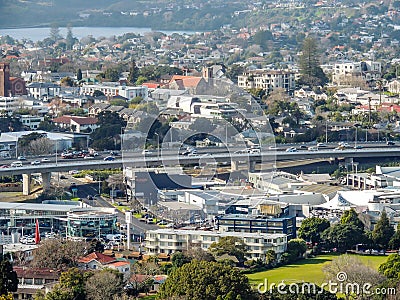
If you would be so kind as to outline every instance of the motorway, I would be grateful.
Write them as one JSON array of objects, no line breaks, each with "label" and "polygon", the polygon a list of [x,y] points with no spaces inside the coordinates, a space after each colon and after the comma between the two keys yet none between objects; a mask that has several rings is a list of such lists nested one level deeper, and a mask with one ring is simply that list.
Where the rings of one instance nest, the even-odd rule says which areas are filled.
[{"label": "motorway", "polygon": [[[57,159],[57,163],[54,157],[50,158],[48,162],[43,162],[37,165],[31,165],[30,162],[36,158],[29,158],[22,167],[5,167],[0,168],[0,176],[4,176],[39,173],[50,172],[63,172],[71,170],[121,168],[123,165],[135,167],[173,166],[182,165],[198,164],[199,160],[229,164],[233,161],[242,162],[254,161],[255,162],[269,162],[272,164],[276,161],[283,161],[305,159],[316,159],[323,158],[330,159],[366,157],[400,157],[400,147],[396,146],[388,146],[382,143],[359,143],[362,149],[347,148],[343,150],[335,150],[336,144],[329,144],[325,147],[317,151],[309,151],[306,149],[299,149],[295,152],[288,152],[284,151],[288,146],[280,146],[275,149],[263,148],[261,153],[250,154],[246,153],[238,153],[241,149],[237,147],[232,149],[228,153],[226,148],[205,148],[200,150],[196,156],[186,156],[177,154],[176,151],[162,151],[161,157],[153,156],[145,156],[140,152],[124,152],[122,157],[117,157],[112,161],[104,161],[102,157],[90,159]],[[14,161],[9,159],[8,163]]]}]

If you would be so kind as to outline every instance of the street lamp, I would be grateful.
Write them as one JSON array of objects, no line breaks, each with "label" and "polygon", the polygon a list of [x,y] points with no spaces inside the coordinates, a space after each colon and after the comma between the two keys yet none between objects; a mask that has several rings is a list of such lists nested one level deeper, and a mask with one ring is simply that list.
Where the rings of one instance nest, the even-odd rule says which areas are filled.
[{"label": "street lamp", "polygon": [[159,158],[159,134],[155,132],[154,134],[157,135],[157,158]]}]

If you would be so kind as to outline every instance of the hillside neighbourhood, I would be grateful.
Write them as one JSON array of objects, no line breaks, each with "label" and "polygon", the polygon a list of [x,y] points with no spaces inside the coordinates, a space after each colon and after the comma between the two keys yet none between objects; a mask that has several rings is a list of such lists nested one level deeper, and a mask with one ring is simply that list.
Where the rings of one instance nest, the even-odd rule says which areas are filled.
[{"label": "hillside neighbourhood", "polygon": [[[68,26],[66,36],[61,36],[59,26],[53,23],[45,40],[35,41],[0,35],[0,299],[91,299],[323,299],[343,299],[343,295],[357,299],[398,299],[400,252],[400,170],[398,148],[400,144],[399,1],[355,4],[335,1],[278,1],[274,3],[261,1],[232,12],[232,18],[247,18],[252,27],[226,24],[217,29],[187,34],[157,32],[97,38],[90,35],[77,40],[73,27]],[[307,293],[290,290],[295,267],[281,281],[283,289],[273,285],[266,293],[259,290],[271,273],[329,256],[323,266],[310,264],[308,271],[319,269],[313,284],[320,285],[324,282],[370,284],[376,293],[324,289]],[[173,5],[166,8],[119,11],[123,19],[141,14],[148,18],[180,9]],[[118,11],[103,11],[103,18],[118,17]],[[257,12],[271,16],[258,25]],[[381,262],[375,266],[364,264],[365,258]],[[198,10],[202,7],[193,4],[185,9]],[[90,20],[90,13],[85,12],[79,17]]]}]

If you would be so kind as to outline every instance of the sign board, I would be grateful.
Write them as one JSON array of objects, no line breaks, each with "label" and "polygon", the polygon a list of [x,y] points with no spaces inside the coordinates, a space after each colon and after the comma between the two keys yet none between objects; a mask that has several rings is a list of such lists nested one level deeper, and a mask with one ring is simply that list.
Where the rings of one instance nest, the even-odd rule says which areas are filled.
[{"label": "sign board", "polygon": [[133,223],[132,222],[132,213],[130,212],[125,212],[125,220],[127,224]]}]

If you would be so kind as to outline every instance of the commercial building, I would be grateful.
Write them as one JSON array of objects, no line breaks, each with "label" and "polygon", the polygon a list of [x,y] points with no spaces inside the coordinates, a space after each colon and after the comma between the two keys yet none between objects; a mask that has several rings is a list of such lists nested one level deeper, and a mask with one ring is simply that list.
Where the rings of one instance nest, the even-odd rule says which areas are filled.
[{"label": "commercial building", "polygon": [[249,259],[260,259],[264,260],[268,250],[274,250],[279,260],[282,253],[286,252],[287,242],[287,235],[285,234],[248,233],[238,232],[219,232],[211,231],[189,230],[159,229],[157,230],[151,230],[147,232],[145,242],[145,247],[148,254],[155,255],[162,253],[171,254],[178,252],[186,251],[191,248],[199,248],[206,250],[210,247],[213,242],[218,242],[220,238],[230,236],[241,238],[247,247]]},{"label": "commercial building", "polygon": [[295,238],[296,236],[296,217],[291,217],[269,218],[261,216],[257,216],[245,215],[227,215],[217,216],[215,219],[215,227],[218,231],[230,233],[234,232],[253,233],[280,234],[284,234],[288,236],[288,239]]},{"label": "commercial building", "polygon": [[117,211],[113,208],[103,208],[95,210],[93,209],[81,208],[83,209],[77,209],[67,212],[67,224],[66,237],[69,239],[90,239],[97,238],[106,237],[107,234],[114,234],[118,232],[117,219]]}]

